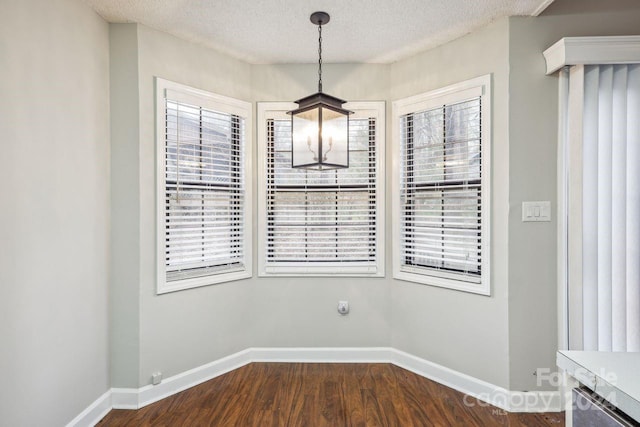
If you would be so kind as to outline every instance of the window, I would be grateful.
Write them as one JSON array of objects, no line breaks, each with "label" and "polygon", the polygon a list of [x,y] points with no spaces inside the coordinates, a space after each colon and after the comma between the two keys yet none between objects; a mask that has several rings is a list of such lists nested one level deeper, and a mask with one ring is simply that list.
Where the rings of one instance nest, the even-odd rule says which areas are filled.
[{"label": "window", "polygon": [[251,198],[246,183],[251,181],[250,157],[246,155],[251,121],[251,104],[198,90],[157,78],[157,202],[158,248],[157,263],[158,279],[157,292],[162,293],[212,284],[251,276],[250,203]]},{"label": "window", "polygon": [[489,295],[489,181],[488,176],[490,138],[489,127],[490,76],[485,76],[424,94],[394,102],[394,152],[395,160],[393,196],[394,220],[394,278]]},{"label": "window", "polygon": [[327,171],[312,171],[291,168],[291,118],[285,113],[295,108],[295,104],[283,103],[258,103],[259,174],[260,178],[259,209],[259,272],[260,276],[279,275],[314,275],[318,276],[341,275],[384,276],[384,248],[384,180],[382,170],[384,162],[384,102],[352,102],[344,107],[355,112],[349,120],[349,168]]},{"label": "window", "polygon": [[635,352],[640,351],[640,190],[640,64],[636,64],[575,65],[561,71],[561,97],[563,108],[560,122],[562,131],[561,146],[564,158],[559,174],[564,194],[560,203],[566,222],[563,237],[563,262],[568,283],[567,306],[568,350]]}]

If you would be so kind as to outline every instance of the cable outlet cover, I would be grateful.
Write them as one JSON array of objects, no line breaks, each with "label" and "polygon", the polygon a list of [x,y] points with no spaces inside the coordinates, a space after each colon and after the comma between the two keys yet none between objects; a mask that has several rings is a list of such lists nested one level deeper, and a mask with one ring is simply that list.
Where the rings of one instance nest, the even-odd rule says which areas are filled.
[{"label": "cable outlet cover", "polygon": [[339,301],[338,304],[338,311],[341,315],[345,315],[349,313],[349,305],[348,301]]}]

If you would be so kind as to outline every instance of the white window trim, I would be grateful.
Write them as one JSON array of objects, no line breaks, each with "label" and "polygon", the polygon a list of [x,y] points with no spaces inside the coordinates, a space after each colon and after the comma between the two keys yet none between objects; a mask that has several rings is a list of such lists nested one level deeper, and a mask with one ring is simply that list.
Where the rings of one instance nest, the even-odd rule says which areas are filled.
[{"label": "white window trim", "polygon": [[[251,103],[197,89],[181,84],[155,77],[156,91],[156,231],[156,254],[157,294],[161,294],[204,286],[227,282],[252,277],[252,181],[252,107]],[[171,93],[173,99],[178,101],[187,102],[214,110],[236,115],[244,118],[245,132],[243,168],[244,166],[244,198],[243,225],[244,229],[243,244],[243,262],[244,268],[201,277],[191,278],[167,282],[165,266],[165,247],[163,243],[165,238],[164,215],[165,174],[164,147],[166,137],[165,132],[165,112],[164,99],[167,92]]]},{"label": "white window trim", "polygon": [[376,123],[376,180],[377,190],[376,211],[377,215],[376,228],[376,261],[375,266],[367,265],[354,265],[346,266],[341,263],[325,263],[321,266],[316,265],[306,266],[289,263],[279,263],[270,266],[266,261],[267,203],[267,191],[265,179],[267,172],[266,142],[267,138],[266,121],[270,119],[290,119],[286,112],[297,108],[297,104],[286,102],[261,102],[257,103],[258,189],[258,275],[262,277],[285,276],[340,277],[384,277],[385,253],[385,178],[384,170],[385,162],[385,101],[370,101],[368,102],[348,102],[343,107],[354,112],[351,118],[366,117],[376,117]]},{"label": "white window trim", "polygon": [[[392,192],[393,196],[392,203],[392,245],[393,277],[397,279],[407,281],[489,296],[491,292],[490,283],[490,257],[491,217],[490,213],[491,201],[491,171],[490,167],[491,151],[491,75],[486,75],[414,96],[392,102]],[[444,274],[428,274],[423,271],[401,271],[401,199],[401,147],[400,120],[403,115],[469,99],[481,95],[482,156],[481,161],[482,179],[481,188],[483,200],[481,215],[482,226],[481,263],[481,277],[478,283],[449,278]]]}]

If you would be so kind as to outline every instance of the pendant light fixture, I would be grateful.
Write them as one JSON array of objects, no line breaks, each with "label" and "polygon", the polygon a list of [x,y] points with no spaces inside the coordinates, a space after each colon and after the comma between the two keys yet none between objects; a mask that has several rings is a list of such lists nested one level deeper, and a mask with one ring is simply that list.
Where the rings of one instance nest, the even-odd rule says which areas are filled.
[{"label": "pendant light fixture", "polygon": [[318,63],[318,92],[296,101],[298,108],[287,113],[291,115],[292,131],[292,167],[323,171],[322,170],[349,168],[349,115],[354,112],[341,108],[345,101],[322,92],[322,26],[329,22],[330,16],[324,12],[315,12],[310,17],[311,22],[318,27],[319,58]]}]

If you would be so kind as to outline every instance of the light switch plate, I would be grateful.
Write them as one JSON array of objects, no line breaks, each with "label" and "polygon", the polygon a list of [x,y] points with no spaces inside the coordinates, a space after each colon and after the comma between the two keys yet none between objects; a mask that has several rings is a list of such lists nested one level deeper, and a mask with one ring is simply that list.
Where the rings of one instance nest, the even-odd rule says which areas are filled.
[{"label": "light switch plate", "polygon": [[551,221],[550,210],[551,208],[550,201],[532,201],[528,202],[522,202],[522,222],[547,222]]}]

